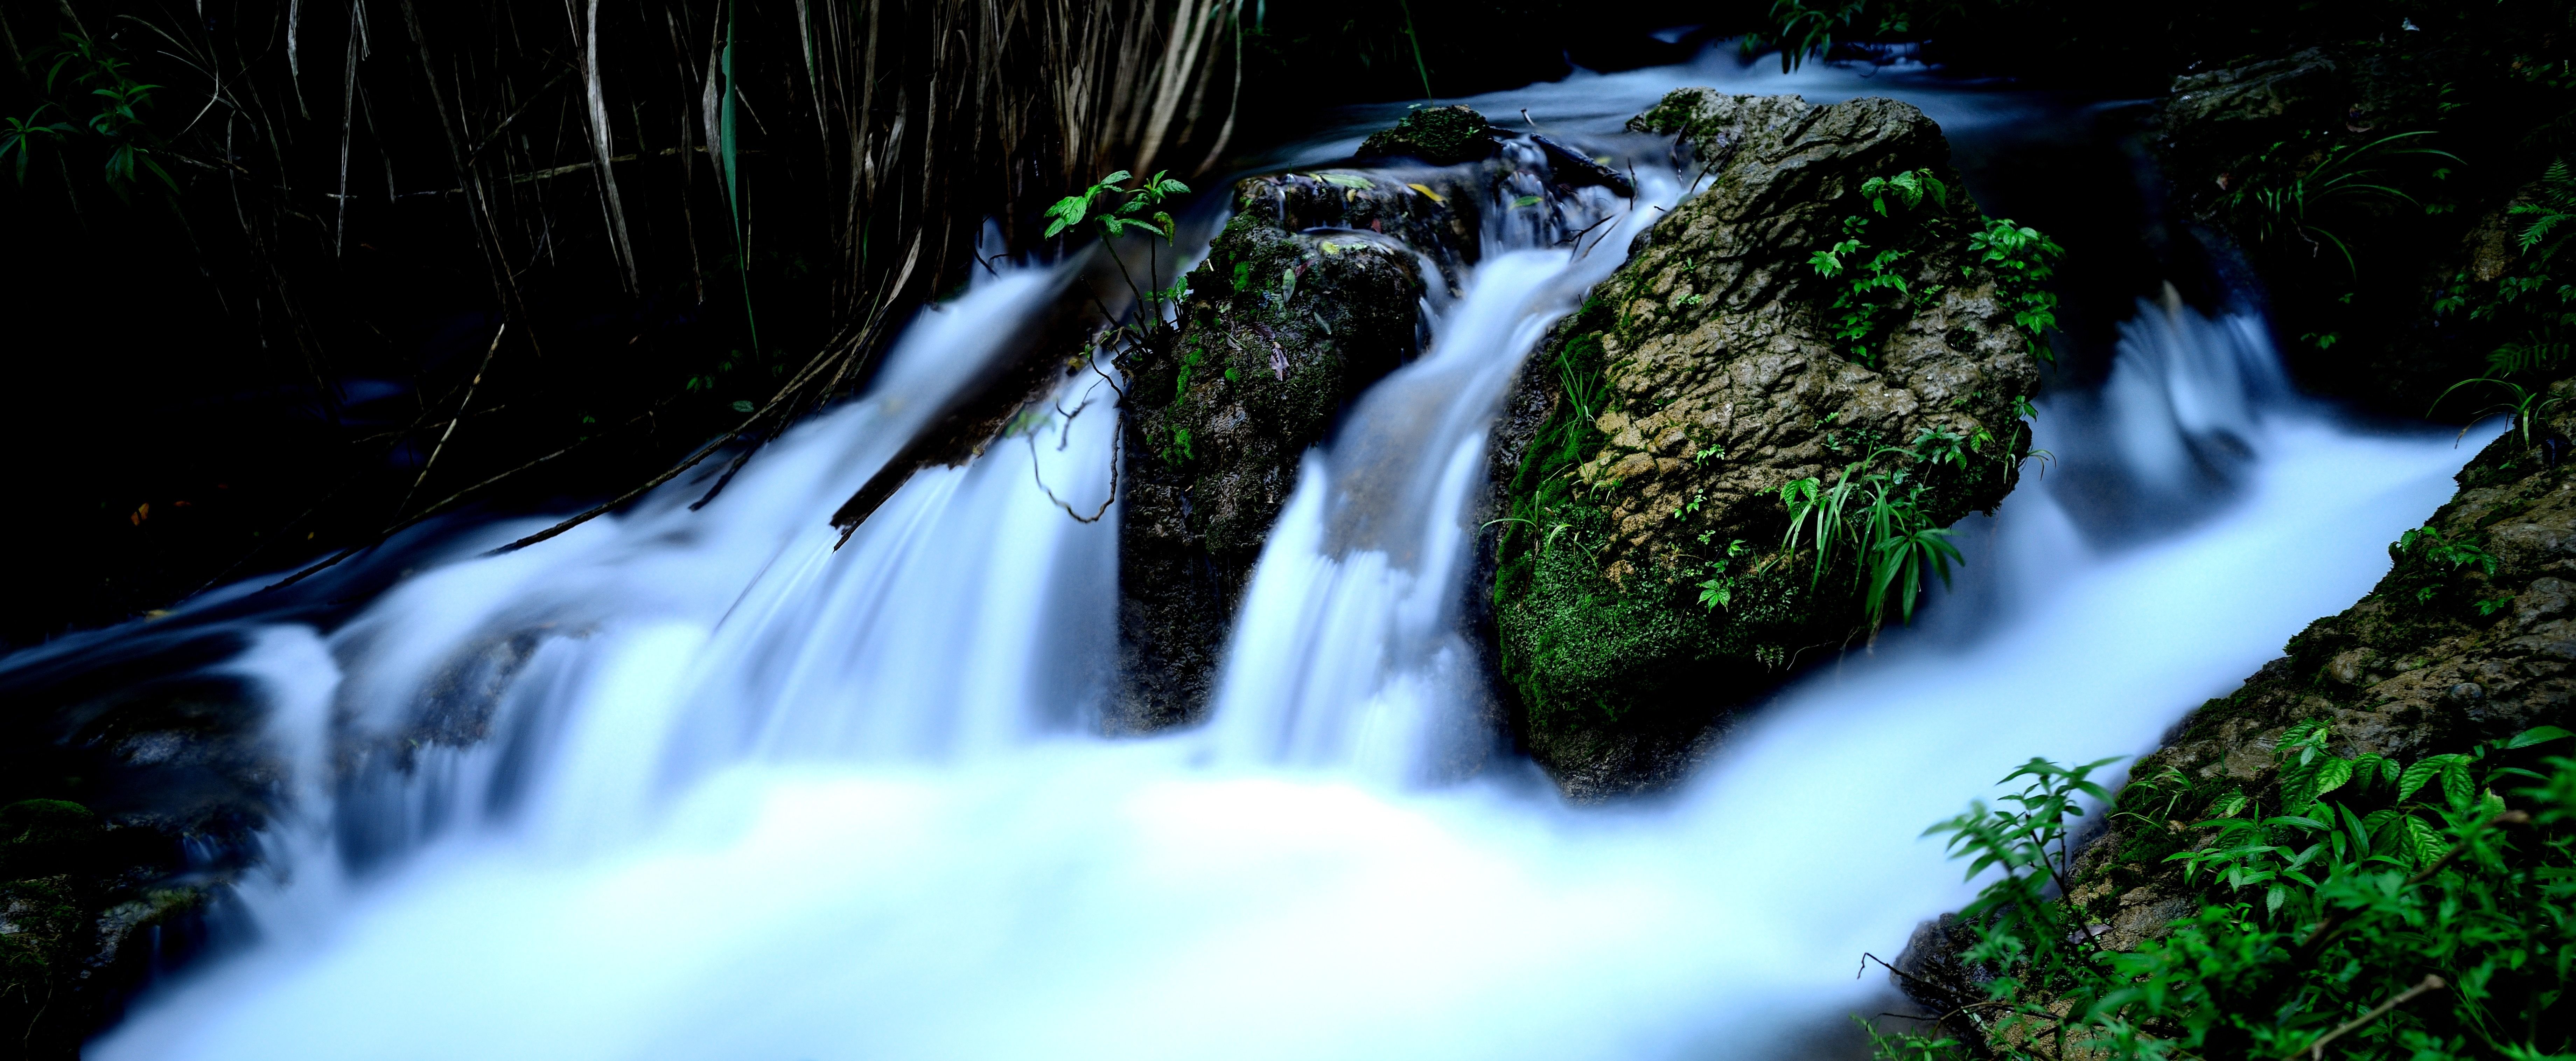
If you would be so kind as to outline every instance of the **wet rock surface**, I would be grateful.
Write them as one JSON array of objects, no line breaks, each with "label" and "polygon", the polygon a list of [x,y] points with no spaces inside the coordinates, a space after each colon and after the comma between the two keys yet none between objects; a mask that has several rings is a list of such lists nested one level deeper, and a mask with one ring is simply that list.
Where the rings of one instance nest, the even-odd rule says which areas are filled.
[{"label": "wet rock surface", "polygon": [[192,956],[204,944],[205,918],[234,876],[257,858],[252,834],[266,822],[283,767],[260,743],[262,713],[250,691],[234,680],[203,676],[174,677],[231,656],[241,645],[230,635],[193,635],[165,641],[137,635],[150,649],[111,667],[30,662],[0,680],[0,1021],[11,1047],[30,1057],[73,1058],[86,1036],[116,1019],[131,993],[157,972]]},{"label": "wet rock surface", "polygon": [[[1727,712],[1774,687],[1793,668],[1868,637],[1853,566],[1838,561],[1816,577],[1813,551],[1785,549],[1782,486],[1872,461],[1906,463],[1881,450],[1914,446],[1932,431],[1960,441],[1959,464],[1911,470],[1921,508],[1939,526],[1997,503],[2015,483],[2028,436],[2016,409],[2038,386],[2038,361],[1990,271],[1968,248],[1980,214],[1951,169],[1940,129],[1911,105],[1880,98],[1819,107],[1794,96],[1733,96],[1701,89],[1678,91],[1629,126],[1673,137],[1698,160],[1704,190],[1672,210],[1528,361],[1491,442],[1498,547],[1493,620],[1503,675],[1517,697],[1520,739],[1572,796],[1592,798],[1653,789],[1680,775]],[[1838,337],[1830,306],[1837,290],[1809,262],[1850,234],[1852,217],[1867,216],[1863,239],[1911,248],[1893,268],[1908,290],[1859,345]],[[1860,192],[1865,181],[1905,174],[1934,178],[1948,189],[1901,217],[1873,213]]]},{"label": "wet rock surface", "polygon": [[1293,488],[1304,452],[1323,441],[1341,407],[1414,353],[1424,272],[1408,234],[1455,267],[1473,245],[1472,213],[1463,222],[1445,206],[1473,198],[1463,187],[1445,194],[1380,176],[1327,172],[1253,179],[1238,189],[1238,212],[1188,281],[1179,327],[1168,349],[1141,349],[1129,355],[1124,427],[1128,471],[1120,517],[1120,662],[1125,694],[1106,722],[1113,732],[1144,732],[1194,720],[1205,710],[1226,632],[1266,536]]}]

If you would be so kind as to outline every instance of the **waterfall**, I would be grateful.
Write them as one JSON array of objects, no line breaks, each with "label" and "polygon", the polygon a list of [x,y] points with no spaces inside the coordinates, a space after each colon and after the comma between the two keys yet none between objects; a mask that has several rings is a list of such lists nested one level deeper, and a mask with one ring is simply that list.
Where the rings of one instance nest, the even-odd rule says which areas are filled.
[{"label": "waterfall", "polygon": [[1229,642],[1210,735],[1228,760],[1347,767],[1372,778],[1419,779],[1462,745],[1483,740],[1479,662],[1455,614],[1475,527],[1470,522],[1486,474],[1485,435],[1520,362],[1552,324],[1622,263],[1618,254],[1679,191],[1668,174],[1652,174],[1633,203],[1621,204],[1598,188],[1559,209],[1492,209],[1482,262],[1462,298],[1439,314],[1427,355],[1373,387],[1345,418],[1328,451],[1306,459],[1296,491],[1271,535]]},{"label": "waterfall", "polygon": [[[1057,294],[1065,270],[1034,266],[990,280],[914,321],[868,396],[781,437],[703,511],[676,488],[527,551],[474,558],[529,526],[489,526],[334,630],[248,620],[251,649],[225,666],[263,689],[298,788],[269,837],[270,871],[240,890],[261,942],[158,992],[94,1049],[102,1059],[349,1058],[1641,1058],[1780,1055],[1884,989],[1851,973],[1972,889],[1920,833],[2031,754],[2080,759],[2139,752],[2200,699],[2223,693],[2309,619],[2345,607],[2385,569],[2383,545],[2441,503],[2469,450],[2446,433],[2363,431],[2288,395],[2257,318],[2142,303],[2104,389],[2043,402],[2035,433],[2061,464],[1963,528],[1967,579],[1914,627],[1809,675],[1744,722],[1685,792],[1650,805],[1584,810],[1505,779],[1438,783],[1436,766],[1486,696],[1457,616],[1487,420],[1519,359],[1675,190],[1659,175],[1599,254],[1548,246],[1545,225],[1497,242],[1440,315],[1426,355],[1373,388],[1305,468],[1237,618],[1212,720],[1199,729],[1132,741],[1088,736],[1114,653],[1114,522],[1076,523],[1047,493],[1086,508],[1108,492],[1113,420],[1097,376],[1068,376],[1054,408],[963,467],[923,469],[838,549],[825,519]],[[1710,67],[1584,79],[1515,96],[1633,113],[1662,86],[1750,77]],[[2120,536],[2087,529],[2104,493],[2129,499]],[[1569,228],[1627,209],[1596,197],[1572,204]],[[1557,120],[1610,134],[1574,105]],[[461,747],[422,736],[484,733]]]}]

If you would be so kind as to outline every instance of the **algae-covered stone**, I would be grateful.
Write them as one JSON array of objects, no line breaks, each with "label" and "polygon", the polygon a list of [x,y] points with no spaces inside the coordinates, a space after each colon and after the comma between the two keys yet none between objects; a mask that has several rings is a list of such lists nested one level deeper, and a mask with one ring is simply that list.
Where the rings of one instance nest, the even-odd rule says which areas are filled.
[{"label": "algae-covered stone", "polygon": [[0,1023],[25,1057],[70,1058],[111,1019],[138,985],[186,959],[201,942],[204,905],[257,853],[255,834],[266,824],[284,768],[267,745],[262,702],[242,680],[199,672],[242,651],[235,635],[182,633],[95,648],[84,662],[78,655],[0,674],[0,879]]},{"label": "algae-covered stone", "polygon": [[1497,148],[1496,140],[1484,116],[1463,104],[1413,109],[1396,126],[1370,135],[1358,150],[1359,158],[1414,157],[1438,166],[1477,161],[1490,157]]},{"label": "algae-covered stone", "polygon": [[[2035,341],[2015,323],[2016,294],[1969,244],[1984,229],[1936,126],[1911,105],[1880,98],[1819,107],[1792,96],[1755,97],[1684,89],[1630,124],[1637,131],[1676,135],[1701,160],[1709,188],[1671,211],[1529,361],[1492,445],[1500,536],[1494,597],[1500,668],[1516,698],[1523,741],[1573,794],[1598,796],[1659,785],[1683,767],[1714,719],[1772,686],[1794,666],[1869,636],[1864,569],[1847,554],[1782,544],[1791,518],[1781,489],[1803,479],[1825,486],[1870,475],[1936,528],[1997,503],[2014,484],[2029,436],[2017,413],[2039,383]],[[1836,303],[1882,250],[1878,286]],[[1815,263],[1818,252],[1842,254],[1845,273],[1829,278]]]},{"label": "algae-covered stone", "polygon": [[1301,456],[1324,438],[1342,405],[1406,359],[1414,342],[1422,280],[1414,250],[1390,236],[1367,230],[1288,231],[1273,221],[1274,211],[1248,210],[1235,216],[1189,279],[1176,342],[1130,355],[1126,426],[1129,477],[1121,517],[1121,667],[1127,693],[1108,721],[1112,730],[1141,731],[1187,722],[1204,709],[1225,631],[1269,530],[1294,487]]}]

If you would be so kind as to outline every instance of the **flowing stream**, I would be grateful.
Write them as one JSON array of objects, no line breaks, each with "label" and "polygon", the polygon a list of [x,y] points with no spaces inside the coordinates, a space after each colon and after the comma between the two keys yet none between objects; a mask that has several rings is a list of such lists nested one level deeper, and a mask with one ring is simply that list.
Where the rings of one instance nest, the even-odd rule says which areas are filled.
[{"label": "flowing stream", "polygon": [[[254,621],[253,648],[225,666],[263,689],[296,789],[240,902],[259,942],[158,991],[95,1049],[101,1058],[289,1058],[1629,1058],[1782,1056],[1812,1049],[1812,1031],[1882,998],[1882,978],[1852,976],[1863,950],[1891,957],[1918,921],[1955,906],[1973,889],[1920,833],[2030,755],[2083,759],[2141,752],[2189,708],[2230,688],[2311,618],[2344,608],[2385,570],[2385,544],[2434,509],[2481,435],[2359,429],[2290,393],[2257,319],[2141,302],[2105,386],[2043,401],[2036,434],[2058,464],[1959,530],[1971,563],[1922,621],[1807,677],[1743,723],[1682,793],[1615,809],[1569,807],[1506,761],[1462,781],[1447,766],[1483,735],[1484,680],[1459,620],[1487,424],[1518,360],[1679,189],[1680,176],[1641,164],[1637,205],[1588,197],[1544,224],[1494,225],[1482,263],[1434,314],[1431,348],[1369,392],[1306,467],[1236,620],[1213,719],[1195,730],[1119,742],[1089,735],[1114,661],[1115,521],[1075,522],[1108,492],[1114,397],[1098,376],[1069,379],[1056,416],[961,467],[922,471],[837,550],[825,517],[1069,282],[1067,267],[1009,270],[917,318],[870,394],[781,438],[702,512],[677,487],[527,551],[472,558],[543,521],[483,527],[334,630]],[[2006,134],[2042,103],[2005,93],[1816,69],[1790,79],[1707,65],[1573,80],[1473,102],[1498,117],[1527,106],[1550,133],[1603,136],[1670,86],[1716,82],[1825,100],[1884,92],[1919,101],[1960,140]],[[1608,217],[1601,253],[1554,246],[1559,233]],[[417,738],[457,730],[489,734],[461,750]],[[1338,140],[1296,149],[1309,160],[1348,151]]]}]

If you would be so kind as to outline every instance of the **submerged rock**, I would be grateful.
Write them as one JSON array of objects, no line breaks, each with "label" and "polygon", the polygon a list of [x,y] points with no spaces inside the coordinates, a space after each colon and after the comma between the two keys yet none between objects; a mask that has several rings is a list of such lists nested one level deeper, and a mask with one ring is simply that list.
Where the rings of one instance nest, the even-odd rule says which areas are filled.
[{"label": "submerged rock", "polygon": [[[1989,234],[1950,163],[1940,129],[1911,105],[1879,98],[1816,107],[1795,96],[1731,96],[1700,88],[1675,92],[1630,128],[1674,136],[1696,156],[1706,190],[1672,210],[1527,362],[1491,444],[1497,552],[1493,598],[1499,669],[1515,698],[1520,739],[1572,795],[1589,798],[1656,787],[1678,774],[1715,720],[1775,685],[1795,665],[1870,636],[1870,569],[1854,552],[1876,553],[1876,538],[1854,543],[1832,533],[1821,557],[1814,530],[1786,545],[1794,511],[1781,491],[1803,480],[1854,529],[1873,499],[1911,532],[1939,528],[1996,503],[2014,486],[2029,437],[2019,415],[2038,383],[2038,348],[2015,315],[2048,303],[2011,265],[2038,265],[2035,234],[2010,230],[2031,247],[1993,260],[1970,240]],[[1902,615],[1901,581],[1879,597],[1890,622]],[[1832,487],[1849,482],[1849,499],[1836,509]]]}]

